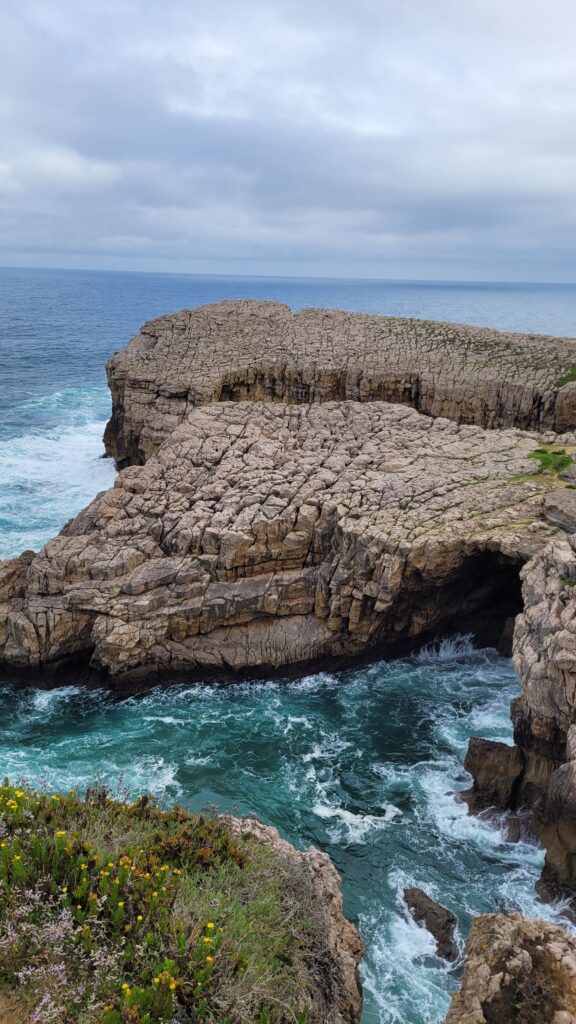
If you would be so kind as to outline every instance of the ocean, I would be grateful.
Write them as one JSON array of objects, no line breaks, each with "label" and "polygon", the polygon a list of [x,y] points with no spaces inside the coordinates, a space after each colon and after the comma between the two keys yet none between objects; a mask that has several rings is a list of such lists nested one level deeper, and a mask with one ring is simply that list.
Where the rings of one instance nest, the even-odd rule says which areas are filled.
[{"label": "ocean", "polygon": [[[510,742],[509,701],[520,690],[511,662],[492,651],[475,651],[466,637],[453,639],[413,657],[337,674],[321,674],[286,684],[257,682],[224,688],[192,686],[183,678],[178,686],[126,699],[73,687],[51,691],[3,689],[0,705],[0,771],[53,788],[80,787],[99,779],[135,793],[144,790],[195,809],[208,805],[256,814],[301,848],[312,842],[329,852],[342,874],[346,912],[359,926],[367,946],[362,972],[365,994],[364,1024],[441,1024],[461,969],[437,959],[432,938],[409,918],[400,896],[405,885],[421,885],[458,915],[460,945],[474,913],[516,907],[528,914],[555,917],[557,910],[539,904],[533,888],[543,861],[542,851],[525,843],[509,844],[500,828],[468,816],[453,794],[468,784],[462,763],[469,735],[478,734]],[[0,269],[0,343],[2,402],[0,409],[0,558],[40,546],[114,478],[114,467],[102,455],[102,431],[110,409],[103,364],[148,318],[227,297],[268,298],[299,308],[316,306],[480,324],[510,330],[576,336],[576,286],[488,285],[206,277],[178,275]]]}]

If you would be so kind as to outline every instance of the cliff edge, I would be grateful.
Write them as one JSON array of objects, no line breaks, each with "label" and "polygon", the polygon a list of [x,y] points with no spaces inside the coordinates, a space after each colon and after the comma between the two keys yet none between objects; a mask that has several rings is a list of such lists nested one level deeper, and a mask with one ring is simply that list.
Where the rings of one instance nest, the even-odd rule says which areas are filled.
[{"label": "cliff edge", "polygon": [[153,454],[194,407],[214,402],[246,400],[303,404],[328,401],[378,401],[408,405],[424,414],[488,428],[518,427],[526,430],[564,432],[576,426],[576,340],[501,332],[479,327],[315,309],[292,313],[289,307],[272,302],[232,301],[187,310],[147,322],[127,347],[114,355],[106,366],[114,409],[105,436],[106,450],[122,466],[142,463]]}]

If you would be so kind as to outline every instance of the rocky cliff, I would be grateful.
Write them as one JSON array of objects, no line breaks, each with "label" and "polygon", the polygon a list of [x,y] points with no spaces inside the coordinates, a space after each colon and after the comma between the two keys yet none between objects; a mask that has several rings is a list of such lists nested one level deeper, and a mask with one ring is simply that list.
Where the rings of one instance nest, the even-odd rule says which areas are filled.
[{"label": "rocky cliff", "polygon": [[490,431],[423,416],[413,410],[378,402],[347,402],[302,405],[221,402],[192,410],[144,466],[125,468],[115,482],[36,556],[27,554],[0,567],[0,657],[5,667],[40,669],[77,657],[120,682],[181,672],[222,677],[243,671],[270,671],[337,658],[384,653],[452,629],[472,628],[496,641],[506,619],[519,610],[518,571],[559,530],[544,517],[544,501],[554,483],[537,471],[538,463],[528,458],[537,443],[533,436],[514,430]]},{"label": "rocky cliff", "polygon": [[[0,667],[4,674],[48,672],[78,661],[119,685],[183,673],[221,678],[395,652],[449,630],[470,629],[483,641],[505,640],[518,611],[513,647],[524,694],[513,710],[517,750],[473,746],[467,763],[476,776],[473,806],[531,807],[548,852],[545,876],[548,882],[576,892],[576,851],[574,815],[576,652],[575,477],[547,467],[556,451],[568,465],[576,444],[576,340],[497,333],[487,329],[315,310],[296,313],[273,303],[232,302],[154,320],[107,365],[114,410],[106,431],[107,450],[124,468],[116,482],[40,551],[0,564]],[[523,599],[518,577],[523,565]]]},{"label": "rocky cliff", "polygon": [[[468,797],[474,809],[516,810],[531,808],[533,828],[547,850],[541,886],[543,895],[576,894],[576,533],[562,533],[528,562],[522,572],[523,612],[517,617],[514,635],[514,660],[522,686],[522,697],[512,703],[515,747],[475,740],[471,741],[466,764],[474,778],[474,788]],[[565,529],[576,528],[576,516],[572,523],[569,517],[576,512],[576,491],[568,490],[552,504],[563,507]]]},{"label": "rocky cliff", "polygon": [[252,837],[259,843],[269,847],[280,860],[286,860],[308,876],[313,899],[322,916],[322,929],[326,961],[320,985],[316,984],[316,1000],[315,1015],[332,1024],[356,1024],[360,1021],[363,1001],[359,975],[359,965],[364,952],[364,944],[357,930],[344,915],[340,876],[329,856],[312,845],[306,851],[300,851],[281,838],[277,830],[263,824],[255,818],[239,818],[226,815],[222,819],[235,835]]},{"label": "rocky cliff", "polygon": [[467,957],[460,991],[454,995],[445,1024],[576,1024],[576,943],[565,931],[543,921],[527,920],[516,914],[511,915],[493,914],[474,919],[467,945]]},{"label": "rocky cliff", "polygon": [[195,406],[220,401],[260,400],[300,404],[335,400],[382,401],[409,405],[422,413],[491,428],[515,426],[537,431],[574,429],[576,422],[576,339],[529,336],[467,326],[310,309],[293,314],[288,307],[270,302],[225,302],[159,318],[144,325],[129,345],[110,360],[107,369],[114,409],[105,436],[107,451],[122,465],[144,463]]}]

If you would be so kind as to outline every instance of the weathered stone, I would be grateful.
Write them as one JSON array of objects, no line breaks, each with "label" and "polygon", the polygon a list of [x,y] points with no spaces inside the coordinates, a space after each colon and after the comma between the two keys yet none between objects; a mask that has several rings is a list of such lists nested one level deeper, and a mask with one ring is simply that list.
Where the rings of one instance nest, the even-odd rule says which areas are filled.
[{"label": "weathered stone", "polygon": [[[224,676],[394,650],[451,629],[493,625],[496,640],[507,617],[518,610],[514,603],[519,566],[556,533],[540,519],[542,500],[551,484],[526,457],[536,444],[532,436],[515,431],[487,431],[380,402],[338,402],[304,406],[229,401],[192,410],[145,465],[128,468],[28,564],[16,590],[4,584],[0,662],[9,667],[43,668],[80,656],[98,670],[123,681],[183,672]],[[14,579],[14,561],[0,566],[0,582]]]},{"label": "weathered stone", "polygon": [[473,777],[473,788],[460,794],[472,811],[477,812],[489,809],[500,811],[515,808],[515,788],[524,768],[524,759],[517,747],[490,740],[472,737],[469,743],[464,765]]},{"label": "weathered stone", "polygon": [[566,488],[559,489],[546,496],[544,507],[544,514],[549,521],[560,526],[568,532],[574,532],[576,529],[576,490]]},{"label": "weathered stone", "polygon": [[509,915],[493,914],[478,917],[473,922],[467,945],[467,957],[460,991],[453,996],[445,1024],[576,1024],[576,945],[574,939],[560,928],[540,920],[528,920],[517,914]]},{"label": "weathered stone", "polygon": [[145,462],[196,405],[225,400],[258,400],[301,404],[331,400],[382,401],[409,405],[423,413],[490,428],[515,426],[532,430],[572,431],[576,425],[576,384],[557,385],[557,381],[576,365],[576,340],[506,333],[484,328],[307,308],[295,314],[286,306],[271,302],[235,301],[206,306],[160,318],[145,324],[132,342],[109,361],[107,369],[113,402],[112,418],[106,432],[106,448],[121,464]]},{"label": "weathered stone", "polygon": [[441,957],[448,960],[454,960],[457,955],[457,950],[454,940],[454,934],[457,922],[455,915],[439,904],[420,888],[414,887],[404,888],[404,899],[411,915],[416,922],[423,924],[436,940],[437,953]]}]

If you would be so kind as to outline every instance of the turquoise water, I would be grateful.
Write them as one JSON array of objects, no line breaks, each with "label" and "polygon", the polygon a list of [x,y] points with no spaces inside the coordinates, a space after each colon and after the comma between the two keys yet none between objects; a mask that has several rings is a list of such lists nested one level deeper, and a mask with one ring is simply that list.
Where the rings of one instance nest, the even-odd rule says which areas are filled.
[{"label": "turquoise water", "polygon": [[335,676],[324,674],[289,683],[241,684],[226,688],[180,686],[122,700],[103,692],[63,689],[48,692],[3,690],[0,705],[0,741],[2,772],[56,789],[85,786],[97,778],[133,792],[151,791],[164,801],[178,801],[197,811],[208,804],[258,816],[300,847],[313,843],[328,851],[343,875],[346,913],[359,925],[367,947],[363,969],[366,1024],[440,1024],[459,973],[435,956],[433,939],[408,918],[401,896],[404,885],[421,885],[458,915],[461,941],[474,913],[516,906],[529,914],[552,913],[537,903],[533,887],[541,867],[542,852],[528,845],[505,843],[500,831],[469,816],[452,794],[466,785],[461,763],[471,733],[510,741],[508,702],[519,690],[511,663],[494,652],[474,652],[465,640],[443,643],[440,651]]},{"label": "turquoise water", "polygon": [[[462,941],[473,913],[505,907],[548,916],[554,912],[536,902],[533,886],[541,868],[542,852],[526,844],[508,845],[498,829],[468,816],[452,794],[467,784],[461,767],[469,735],[476,734],[511,741],[508,705],[519,686],[510,663],[493,652],[474,652],[466,640],[445,642],[437,652],[335,676],[321,675],[290,683],[244,684],[224,689],[185,685],[119,701],[106,692],[69,688],[49,692],[3,688],[0,704],[0,772],[55,788],[80,787],[99,779],[198,809],[208,804],[257,814],[300,847],[313,842],[329,852],[342,873],[346,911],[358,924],[368,947],[363,967],[366,1024],[441,1024],[459,971],[435,958],[432,938],[408,918],[400,894],[407,884],[420,884],[457,913]],[[207,278],[166,275],[0,270],[0,357],[2,388],[0,411],[0,558],[41,545],[115,477],[112,464],[102,458],[101,434],[110,408],[103,367],[106,358],[152,316],[187,306],[239,296],[278,299],[296,308],[311,305],[484,324],[509,329],[576,336],[576,287],[480,285]]]}]

